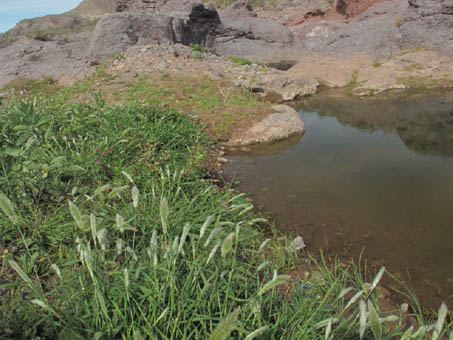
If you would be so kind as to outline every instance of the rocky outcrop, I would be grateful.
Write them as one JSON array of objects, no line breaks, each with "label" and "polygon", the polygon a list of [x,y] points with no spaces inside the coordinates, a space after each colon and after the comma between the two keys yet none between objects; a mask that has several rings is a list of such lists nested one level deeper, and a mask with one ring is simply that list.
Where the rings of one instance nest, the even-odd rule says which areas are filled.
[{"label": "rocky outcrop", "polygon": [[0,88],[9,82],[19,78],[35,79],[47,76],[58,79],[65,75],[71,75],[72,79],[76,79],[86,71],[86,51],[89,46],[89,41],[84,34],[74,37],[69,42],[47,41],[42,41],[26,38],[22,38],[10,46],[1,49],[0,58]]},{"label": "rocky outcrop", "polygon": [[298,134],[302,134],[304,130],[304,125],[298,113],[291,107],[284,105],[276,105],[272,107],[273,113],[272,113],[262,120],[256,123],[250,128],[244,132],[234,134],[227,144],[230,146],[248,145],[260,143],[267,143],[284,139]]},{"label": "rocky outcrop", "polygon": [[211,6],[204,6],[200,1],[186,1],[172,0],[162,4],[161,11],[147,13],[131,12],[118,13],[105,16],[100,20],[94,31],[88,56],[89,64],[94,64],[116,52],[123,52],[128,48],[135,45],[147,45],[158,42],[190,44],[198,44],[213,48],[215,44],[215,35],[220,25],[220,20],[216,11]]},{"label": "rocky outcrop", "polygon": [[84,0],[75,8],[66,14],[76,15],[87,18],[93,19],[98,18],[108,13],[114,13],[116,9],[117,0]]},{"label": "rocky outcrop", "polygon": [[375,4],[385,0],[334,0],[334,4],[332,9],[338,13],[348,18],[352,18],[357,16],[361,14],[371,7]]},{"label": "rocky outcrop", "polygon": [[122,52],[130,46],[147,44],[153,41],[163,41],[171,43],[198,44],[205,46],[210,52],[226,56],[236,56],[256,61],[269,62],[281,62],[291,57],[295,58],[295,51],[294,38],[289,29],[282,25],[267,19],[257,18],[245,1],[236,2],[229,8],[219,13],[211,6],[205,5],[200,0],[165,0],[147,1],[138,0],[121,2],[118,9],[121,13],[106,16],[100,20],[94,32],[89,55],[90,63],[94,63],[107,56],[117,52]]},{"label": "rocky outcrop", "polygon": [[[403,49],[425,47],[448,54],[453,55],[453,20],[451,0],[389,0],[376,3],[360,15],[346,22],[341,20],[323,20],[305,23],[292,27],[291,30],[302,47],[326,55],[337,57],[350,57],[356,55],[368,55],[376,59],[382,59],[393,56]],[[364,3],[364,1],[345,1],[344,4]]]},{"label": "rocky outcrop", "polygon": [[423,46],[449,54],[453,56],[453,1],[449,0],[408,0],[409,7],[407,11],[401,18],[401,24],[400,29],[404,44],[404,47]]},{"label": "rocky outcrop", "polygon": [[119,12],[124,12],[129,11],[133,12],[154,11],[158,11],[162,5],[164,5],[168,0],[117,0],[117,4],[116,11]]},{"label": "rocky outcrop", "polygon": [[270,19],[258,18],[246,1],[241,0],[234,3],[228,8],[219,12],[223,28],[216,38],[216,47],[215,52],[221,55],[230,56],[237,56],[249,59],[268,63],[272,62],[276,63],[286,60],[294,60],[297,55],[294,36],[288,28]]}]

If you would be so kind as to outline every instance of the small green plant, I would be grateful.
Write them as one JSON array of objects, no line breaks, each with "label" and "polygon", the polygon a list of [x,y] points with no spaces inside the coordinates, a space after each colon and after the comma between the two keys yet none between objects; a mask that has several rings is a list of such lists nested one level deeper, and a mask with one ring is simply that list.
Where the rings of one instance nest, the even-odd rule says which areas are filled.
[{"label": "small green plant", "polygon": [[199,51],[194,51],[190,53],[189,53],[187,57],[191,59],[199,59],[197,60],[203,59],[203,53]]},{"label": "small green plant", "polygon": [[409,65],[404,66],[404,71],[409,72],[411,72],[421,70],[424,68],[423,65],[422,65],[418,63],[414,63]]},{"label": "small green plant", "polygon": [[167,72],[163,72],[160,76],[160,80],[166,80],[170,78],[170,74]]},{"label": "small green plant", "polygon": [[121,53],[117,52],[115,52],[112,56],[112,61],[119,61],[124,59],[123,55]]},{"label": "small green plant", "polygon": [[205,52],[205,48],[202,45],[198,44],[191,43],[189,46],[189,47],[192,52],[196,52],[203,53]]},{"label": "small green plant", "polygon": [[230,61],[236,64],[243,65],[251,65],[253,64],[252,61],[249,60],[245,58],[235,57],[236,56],[232,56],[228,58]]},{"label": "small green plant", "polygon": [[395,26],[398,28],[402,26],[402,24],[403,26],[405,22],[405,18],[401,17],[398,17],[396,21],[395,22]]},{"label": "small green plant", "polygon": [[345,86],[347,95],[348,94],[352,94],[352,90],[359,86],[360,85],[359,76],[359,72],[358,70],[354,70],[351,75]]}]

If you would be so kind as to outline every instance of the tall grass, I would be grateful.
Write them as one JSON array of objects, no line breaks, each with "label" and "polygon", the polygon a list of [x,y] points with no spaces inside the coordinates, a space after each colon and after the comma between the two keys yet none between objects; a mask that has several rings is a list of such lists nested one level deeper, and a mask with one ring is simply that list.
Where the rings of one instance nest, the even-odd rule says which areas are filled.
[{"label": "tall grass", "polygon": [[380,271],[371,283],[360,282],[348,271],[338,267],[328,271],[323,264],[313,279],[293,279],[283,272],[302,256],[300,241],[289,243],[265,240],[257,226],[264,221],[254,215],[252,204],[243,197],[213,186],[203,170],[204,146],[210,142],[190,120],[174,110],[158,110],[135,103],[119,106],[107,106],[98,95],[91,104],[68,104],[49,95],[39,100],[12,102],[0,107],[0,230],[2,251],[0,313],[0,337],[7,339],[283,339],[389,339],[395,336],[406,339],[439,339],[448,335],[453,326],[446,322],[445,307],[441,308],[438,322],[411,329],[404,324],[398,311],[392,314],[380,310],[378,284],[385,270]]}]

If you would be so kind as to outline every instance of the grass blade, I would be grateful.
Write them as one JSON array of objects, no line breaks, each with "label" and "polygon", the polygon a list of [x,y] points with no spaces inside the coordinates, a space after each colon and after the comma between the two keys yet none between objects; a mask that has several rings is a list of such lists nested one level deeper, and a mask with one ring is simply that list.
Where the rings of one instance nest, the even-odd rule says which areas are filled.
[{"label": "grass blade", "polygon": [[432,337],[432,340],[437,340],[439,337],[442,331],[443,327],[448,311],[448,309],[445,303],[443,302],[442,301],[438,314],[438,319],[435,326]]},{"label": "grass blade", "polygon": [[0,193],[0,207],[3,211],[5,215],[9,218],[14,225],[18,225],[19,223],[19,218],[15,211],[14,205],[12,203],[3,193]]},{"label": "grass blade", "polygon": [[221,253],[222,258],[226,258],[224,257],[231,251],[233,244],[233,240],[236,234],[237,233],[233,232],[226,237],[222,244]]},{"label": "grass blade", "polygon": [[31,285],[32,284],[32,280],[31,279],[19,265],[16,261],[12,260],[9,260],[8,262],[9,264],[18,274],[24,281],[25,282]]},{"label": "grass blade", "polygon": [[360,300],[359,305],[360,316],[359,317],[359,333],[360,339],[364,339],[363,338],[366,328],[367,315],[366,306],[365,302],[362,300]]},{"label": "grass blade", "polygon": [[370,322],[370,326],[374,336],[375,340],[381,340],[382,336],[382,326],[378,315],[376,310],[371,302],[372,301],[368,301],[369,318]]},{"label": "grass blade", "polygon": [[382,267],[376,275],[372,283],[370,289],[370,293],[375,288],[381,279],[383,275],[385,272],[385,267]]},{"label": "grass blade", "polygon": [[210,334],[209,340],[226,340],[230,335],[232,331],[236,329],[238,325],[238,321],[237,318],[241,311],[240,307],[235,310],[226,316],[218,325],[211,335]]},{"label": "grass blade", "polygon": [[215,215],[211,215],[207,217],[203,224],[201,229],[200,230],[200,239],[202,239],[203,238],[205,233],[207,229],[214,219],[215,217]]},{"label": "grass blade", "polygon": [[270,326],[264,326],[260,328],[259,328],[248,334],[244,340],[251,340],[256,337],[260,335],[266,331],[269,327]]},{"label": "grass blade", "polygon": [[138,207],[139,199],[139,191],[137,187],[135,185],[132,190],[132,197],[133,203],[133,207],[136,208]]},{"label": "grass blade", "polygon": [[86,231],[87,230],[83,216],[80,211],[79,209],[72,201],[68,201],[69,207],[70,212],[77,225],[82,231]]},{"label": "grass blade", "polygon": [[274,275],[273,279],[266,283],[259,291],[257,295],[259,295],[259,296],[263,294],[267,291],[275,287],[284,283],[290,279],[290,276],[288,275]]},{"label": "grass blade", "polygon": [[168,203],[165,197],[162,197],[160,203],[160,211],[161,223],[164,234],[168,233],[167,232],[167,224],[169,212],[169,208]]}]

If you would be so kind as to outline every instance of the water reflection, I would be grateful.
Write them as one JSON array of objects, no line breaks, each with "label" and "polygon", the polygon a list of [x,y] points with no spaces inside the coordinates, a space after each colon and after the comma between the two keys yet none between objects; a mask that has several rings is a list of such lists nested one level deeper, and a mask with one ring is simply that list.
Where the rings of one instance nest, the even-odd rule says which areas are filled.
[{"label": "water reflection", "polygon": [[230,156],[237,178],[241,181],[240,189],[253,195],[256,203],[272,213],[286,231],[303,235],[312,250],[321,247],[341,256],[359,256],[362,247],[366,247],[366,256],[377,265],[384,264],[401,273],[410,272],[411,281],[424,303],[435,306],[442,300],[453,296],[453,198],[453,99],[452,92],[438,92],[425,95],[400,96],[371,99],[325,95],[310,98],[299,104],[306,129],[304,137],[268,146],[260,146],[246,152],[235,152]]},{"label": "water reflection", "polygon": [[335,117],[341,124],[351,126],[364,131],[370,131],[381,130],[387,132],[397,133],[406,146],[412,150],[423,154],[445,156],[453,156],[453,91],[448,90],[428,93],[392,95],[387,97],[367,98],[339,95],[320,95],[309,98],[298,104],[299,108],[308,111],[316,111],[319,115]]}]

